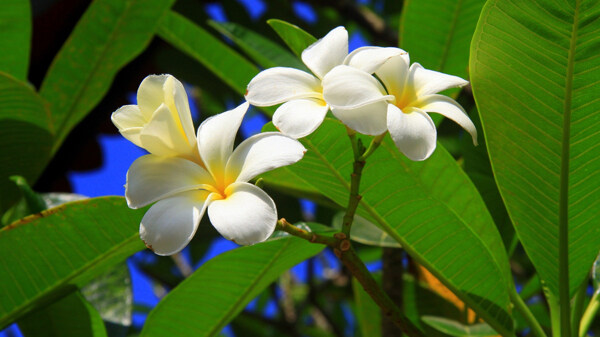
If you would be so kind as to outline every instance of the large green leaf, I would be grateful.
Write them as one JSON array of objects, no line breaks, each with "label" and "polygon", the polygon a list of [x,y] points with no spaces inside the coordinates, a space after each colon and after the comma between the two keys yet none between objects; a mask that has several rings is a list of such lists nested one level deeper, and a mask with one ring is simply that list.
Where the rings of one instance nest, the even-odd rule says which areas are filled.
[{"label": "large green leaf", "polygon": [[259,71],[259,69],[226,44],[210,34],[205,30],[188,19],[175,12],[171,12],[164,17],[160,24],[158,33],[160,37],[182,51],[198,61],[220,78],[233,89],[241,95],[245,94],[247,85],[250,81]]},{"label": "large green leaf", "polygon": [[69,131],[91,111],[107,92],[116,73],[145,49],[154,35],[158,21],[171,6],[174,0],[96,0],[91,4],[78,23],[71,35],[54,60],[45,78],[39,93],[50,102],[53,122],[56,126],[57,141],[55,145],[55,151]]},{"label": "large green leaf", "polygon": [[230,22],[222,22],[210,21],[208,24],[232,40],[252,59],[263,68],[269,68],[279,66],[296,68],[301,70],[308,71],[305,65],[294,55],[279,45],[268,39],[240,25]]},{"label": "large green leaf", "polygon": [[[484,8],[471,47],[471,79],[485,134],[492,165],[502,196],[522,244],[542,279],[554,295],[559,295],[559,278],[568,277],[569,294],[573,294],[587,277],[600,245],[600,229],[596,220],[600,206],[600,199],[596,197],[600,187],[600,113],[600,102],[598,88],[600,80],[600,24],[600,2],[592,0],[555,1],[549,0],[508,1],[490,0]],[[559,240],[567,238],[568,262],[568,272],[559,273]]]},{"label": "large green leaf", "polygon": [[0,290],[0,329],[24,314],[47,304],[68,294],[86,284],[93,278],[101,274],[110,266],[123,261],[127,257],[144,248],[138,232],[139,226],[144,210],[130,210],[122,197],[104,197],[69,203],[25,218],[0,230],[0,279],[2,283]]},{"label": "large green leaf", "polygon": [[16,201],[20,194],[15,183],[9,180],[10,175],[22,175],[28,181],[32,183],[36,181],[49,159],[53,138],[51,134],[52,130],[44,100],[28,85],[7,74],[0,72],[0,149],[0,214]]},{"label": "large green leaf", "polygon": [[[388,135],[381,146],[368,160],[362,177],[360,193],[362,197],[358,214],[377,224],[399,243],[412,257],[425,266],[449,288],[503,334],[509,334],[512,327],[507,289],[512,284],[508,262],[500,236],[483,201],[472,183],[450,155],[439,145],[432,157],[423,162],[413,162],[404,157],[396,148]],[[289,180],[298,176],[340,205],[345,205],[348,199],[353,157],[345,127],[337,121],[326,119],[323,124],[316,132],[301,141],[308,151],[299,163],[279,169],[289,172]]]},{"label": "large green leaf", "polygon": [[16,78],[23,81],[27,80],[31,42],[32,27],[31,16],[30,1],[16,0],[4,0],[0,2],[0,43],[0,71],[10,74]]},{"label": "large green leaf", "polygon": [[412,62],[418,62],[426,68],[466,78],[468,74],[469,45],[485,0],[429,0],[425,1],[412,0],[406,1],[402,12],[400,32],[400,46],[410,54]]},{"label": "large green leaf", "polygon": [[284,271],[321,251],[325,246],[310,243],[299,238],[283,237],[254,245],[236,249],[211,259],[167,295],[149,315],[140,336],[164,336],[168,335],[185,336],[212,336],[218,333],[255,297]]},{"label": "large green leaf", "polygon": [[[479,136],[479,146],[473,149],[473,144],[470,137],[461,137],[460,144],[463,154],[463,169],[474,183],[482,197],[502,237],[505,247],[510,255],[514,250],[517,244],[518,240],[495,180],[491,166],[486,144],[485,137]],[[477,110],[473,109],[470,115],[474,124],[478,130],[482,130],[481,124]]]},{"label": "large green leaf", "polygon": [[107,333],[104,324],[100,315],[92,305],[78,292],[75,292],[45,307],[30,313],[19,320],[18,324],[25,337],[36,337],[40,336],[53,337],[106,337]]}]

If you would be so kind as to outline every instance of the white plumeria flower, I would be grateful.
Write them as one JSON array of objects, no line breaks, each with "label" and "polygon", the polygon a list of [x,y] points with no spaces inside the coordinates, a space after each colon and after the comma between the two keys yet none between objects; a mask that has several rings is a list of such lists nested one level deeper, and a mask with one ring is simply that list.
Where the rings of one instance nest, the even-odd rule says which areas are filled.
[{"label": "white plumeria flower", "polygon": [[343,65],[335,68],[326,75],[323,81],[324,92],[323,96],[332,108],[332,113],[345,124],[358,132],[375,135],[388,131],[399,150],[412,160],[419,161],[427,159],[435,150],[437,135],[435,124],[426,112],[439,113],[456,122],[472,136],[473,142],[477,146],[477,132],[474,125],[462,107],[451,98],[436,93],[450,88],[461,87],[469,83],[462,78],[426,69],[417,63],[410,65],[408,53],[390,58],[374,72],[382,83],[369,73],[355,68]]},{"label": "white plumeria flower", "polygon": [[111,119],[122,135],[136,145],[141,147],[153,154],[161,156],[177,156],[190,159],[198,159],[197,143],[190,111],[187,94],[181,82],[171,75],[150,75],[145,78],[140,85],[137,92],[137,105],[125,105],[113,113]]},{"label": "white plumeria flower", "polygon": [[236,108],[207,119],[200,125],[197,135],[197,149],[201,160],[192,161],[178,157],[167,157],[151,154],[140,157],[131,166],[127,174],[126,199],[130,208],[138,208],[156,202],[147,212],[141,221],[140,236],[149,248],[159,255],[170,255],[178,252],[186,246],[193,236],[206,209],[212,224],[221,235],[242,245],[248,245],[266,240],[274,231],[277,220],[277,211],[273,201],[263,190],[247,182],[260,174],[276,168],[294,163],[301,159],[306,150],[298,141],[277,132],[261,133],[246,139],[234,151],[233,146],[236,135],[249,104],[245,103]]},{"label": "white plumeria flower", "polygon": [[264,70],[252,79],[248,86],[246,97],[247,101],[256,106],[270,106],[283,103],[276,111],[273,116],[273,124],[283,133],[295,138],[301,138],[310,134],[320,126],[329,108],[322,95],[323,91],[321,81],[330,70],[339,65],[348,65],[370,73],[374,72],[384,61],[393,56],[404,52],[397,48],[366,47],[358,48],[348,55],[348,33],[344,27],[337,27],[331,31],[324,37],[306,48],[301,55],[302,60],[315,76],[297,69],[285,67],[276,67]]}]

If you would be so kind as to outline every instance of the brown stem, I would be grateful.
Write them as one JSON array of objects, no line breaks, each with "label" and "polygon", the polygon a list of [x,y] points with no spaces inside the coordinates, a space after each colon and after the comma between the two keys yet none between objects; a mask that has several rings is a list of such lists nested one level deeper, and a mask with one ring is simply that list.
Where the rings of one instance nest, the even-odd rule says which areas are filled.
[{"label": "brown stem", "polygon": [[397,326],[406,334],[411,337],[416,337],[425,336],[423,332],[410,321],[388,296],[372,276],[362,261],[356,254],[348,237],[343,233],[336,233],[333,237],[329,237],[313,233],[308,232],[289,223],[284,218],[278,221],[277,229],[285,231],[290,234],[312,242],[324,244],[332,248],[335,254],[342,262],[347,269],[361,284],[363,288],[371,297],[382,310],[383,315],[393,322]]}]

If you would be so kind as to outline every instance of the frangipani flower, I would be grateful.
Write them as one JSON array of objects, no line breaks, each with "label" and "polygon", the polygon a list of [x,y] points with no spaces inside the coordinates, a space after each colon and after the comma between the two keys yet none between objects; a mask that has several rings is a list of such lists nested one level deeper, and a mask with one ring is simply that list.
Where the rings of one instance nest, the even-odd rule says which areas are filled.
[{"label": "frangipani flower", "polygon": [[374,72],[382,83],[369,73],[352,67],[341,65],[330,71],[323,80],[324,91],[323,96],[332,108],[332,113],[345,124],[358,132],[373,135],[381,134],[388,131],[399,150],[412,160],[418,161],[427,159],[435,149],[437,135],[435,124],[426,112],[439,113],[454,121],[471,134],[474,144],[477,145],[477,132],[474,125],[462,107],[451,98],[436,93],[450,88],[461,87],[469,83],[461,78],[426,69],[417,63],[410,65],[408,54],[402,54],[389,59]]},{"label": "frangipani flower", "polygon": [[141,147],[153,154],[161,156],[178,156],[194,160],[198,159],[195,134],[186,92],[181,82],[171,75],[150,75],[143,80],[137,92],[137,105],[126,105],[120,108],[112,114],[111,119],[122,135],[136,145]]},{"label": "frangipani flower", "polygon": [[273,116],[273,124],[283,133],[295,138],[305,137],[310,134],[320,126],[329,108],[322,95],[323,91],[321,81],[328,72],[336,66],[344,64],[360,69],[368,73],[375,71],[384,61],[393,56],[404,52],[397,48],[365,47],[359,48],[348,55],[348,33],[344,27],[337,27],[331,31],[324,37],[311,45],[302,52],[301,58],[305,65],[313,72],[315,76],[297,69],[285,67],[276,67],[264,70],[254,77],[248,85],[246,98],[249,103],[256,106],[270,106],[283,103],[276,111]]},{"label": "frangipani flower", "polygon": [[138,208],[156,202],[147,212],[141,221],[140,236],[147,246],[160,255],[170,255],[178,252],[186,246],[195,233],[203,214],[207,211],[212,224],[221,235],[242,245],[252,244],[266,240],[274,230],[277,219],[277,211],[273,201],[263,190],[247,182],[261,173],[296,162],[302,158],[306,150],[298,141],[276,132],[262,133],[246,139],[234,151],[233,146],[235,137],[249,104],[245,103],[236,108],[209,118],[200,125],[197,135],[197,150],[202,160],[189,160],[179,157],[167,157],[151,154],[140,157],[131,166],[127,174],[126,199],[130,208]]}]

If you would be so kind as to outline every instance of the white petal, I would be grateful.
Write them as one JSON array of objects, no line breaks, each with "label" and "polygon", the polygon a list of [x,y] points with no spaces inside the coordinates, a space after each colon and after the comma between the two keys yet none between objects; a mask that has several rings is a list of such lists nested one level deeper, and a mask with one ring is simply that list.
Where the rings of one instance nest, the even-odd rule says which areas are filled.
[{"label": "white petal", "polygon": [[141,83],[137,92],[137,104],[144,115],[146,120],[150,119],[153,113],[160,105],[164,103],[164,96],[165,96],[163,87],[170,75],[163,74],[165,75],[148,75]]},{"label": "white petal", "polygon": [[257,106],[269,106],[282,103],[293,99],[314,97],[315,98],[321,97],[321,84],[319,79],[303,71],[294,68],[278,67],[274,67],[261,72],[252,79],[247,87],[246,100],[251,104]]},{"label": "white petal", "polygon": [[147,123],[139,108],[135,105],[125,105],[117,110],[110,116],[113,123],[124,137],[136,145],[141,147],[140,138],[140,133],[143,126]]},{"label": "white petal", "polygon": [[344,61],[344,64],[364,71],[370,73],[374,72],[385,62],[392,57],[399,55],[407,54],[404,50],[393,47],[383,48],[385,47],[374,47],[369,46],[356,49],[347,56]]},{"label": "white petal", "polygon": [[140,138],[141,146],[151,153],[160,156],[182,156],[190,159],[194,157],[196,152],[196,146],[195,142],[189,142],[189,138],[184,132],[179,121],[179,117],[177,113],[168,108],[165,104],[161,104],[155,111],[151,119],[142,130],[140,134]]},{"label": "white petal", "polygon": [[201,188],[206,184],[213,185],[213,181],[208,172],[198,165],[190,161],[176,157],[161,157],[153,155],[145,155],[135,160],[130,167],[127,174],[125,197],[130,208],[139,208],[161,199],[186,191]]},{"label": "white petal", "polygon": [[301,57],[303,61],[314,74],[321,79],[332,69],[336,66],[342,64],[348,53],[348,34],[345,28],[340,26],[329,32],[326,36],[312,44],[303,51]]},{"label": "white petal", "polygon": [[399,54],[399,55],[389,58],[384,64],[379,67],[375,73],[384,84],[389,94],[394,95],[398,100],[402,97],[406,84],[409,72],[410,59],[408,54]]},{"label": "white petal", "polygon": [[395,106],[390,104],[388,111],[388,130],[397,148],[411,160],[420,161],[427,159],[432,154],[435,149],[437,135],[435,125],[429,116],[424,112],[415,108],[408,108],[406,112],[403,112]]},{"label": "white petal", "polygon": [[439,95],[430,95],[420,99],[417,103],[417,107],[426,112],[438,113],[456,122],[472,136],[473,144],[477,146],[477,130],[464,109],[455,101],[447,96]]},{"label": "white petal", "polygon": [[275,228],[277,217],[277,212],[275,204],[271,198],[261,189],[251,184],[241,182],[230,185],[226,190],[227,199],[215,200],[211,202],[208,208],[208,213],[211,223],[222,236],[239,244],[244,245],[249,245],[264,241],[271,235]]},{"label": "white petal", "polygon": [[380,101],[356,108],[348,109],[332,108],[332,113],[348,127],[360,133],[370,135],[379,135],[387,131],[387,111],[389,103],[384,101]]},{"label": "white petal", "polygon": [[200,155],[204,163],[210,172],[214,174],[221,175],[224,171],[228,159],[233,150],[234,141],[239,128],[249,105],[249,104],[246,102],[233,109],[211,117],[205,120],[198,129],[198,147]]},{"label": "white petal", "polygon": [[462,78],[423,68],[419,63],[413,63],[410,68],[410,80],[415,89],[418,96],[422,96],[432,94],[434,94],[447,89],[465,86],[469,83]]},{"label": "white petal", "polygon": [[275,112],[273,116],[273,123],[279,131],[288,136],[295,138],[301,138],[310,134],[320,126],[329,108],[327,104],[322,100],[310,99],[299,99],[287,102],[280,106]]},{"label": "white petal", "polygon": [[206,208],[209,192],[203,191],[188,191],[160,201],[155,204],[147,211],[142,220],[140,226],[140,237],[149,249],[153,250],[157,255],[171,255],[180,251],[187,245],[194,235]]},{"label": "white petal", "polygon": [[165,102],[172,111],[177,111],[178,115],[178,119],[189,143],[194,144],[196,143],[194,128],[187,94],[184,87],[181,82],[174,77],[169,75],[164,85],[165,97]]},{"label": "white petal", "polygon": [[260,174],[283,166],[292,164],[300,160],[306,151],[304,147],[301,143],[294,139],[277,132],[265,132],[253,136],[243,141],[235,150],[228,161],[226,169],[228,180],[234,180],[238,182],[246,182]]},{"label": "white petal", "polygon": [[394,97],[386,95],[384,88],[381,85],[373,76],[366,72],[346,65],[337,66],[327,74],[323,81],[323,96],[325,100],[331,107],[347,109],[360,107],[374,102],[394,99]]}]

